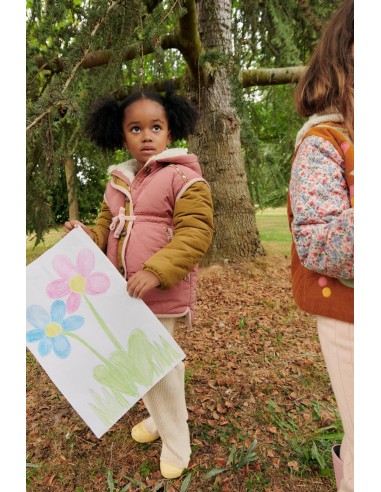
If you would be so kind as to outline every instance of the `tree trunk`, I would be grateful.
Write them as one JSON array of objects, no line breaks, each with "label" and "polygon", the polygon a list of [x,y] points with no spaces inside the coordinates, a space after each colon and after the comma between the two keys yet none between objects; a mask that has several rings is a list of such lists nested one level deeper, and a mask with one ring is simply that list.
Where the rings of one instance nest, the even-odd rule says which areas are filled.
[{"label": "tree trunk", "polygon": [[207,77],[200,77],[198,84],[193,84],[193,91],[198,101],[203,101],[199,105],[200,117],[196,135],[189,139],[190,150],[199,156],[205,178],[211,186],[214,208],[215,232],[212,244],[203,262],[204,265],[219,262],[240,262],[253,259],[264,254],[255,221],[254,207],[250,196],[240,142],[240,123],[235,111],[231,105],[230,74],[231,28],[231,0],[202,0],[197,3],[199,11],[199,31],[205,53],[214,53],[213,66],[209,66],[207,61],[201,69],[209,71]]},{"label": "tree trunk", "polygon": [[65,161],[65,171],[67,187],[68,198],[69,210],[69,220],[79,220],[79,213],[78,198],[77,187],[76,166],[74,161],[72,157],[68,157]]}]

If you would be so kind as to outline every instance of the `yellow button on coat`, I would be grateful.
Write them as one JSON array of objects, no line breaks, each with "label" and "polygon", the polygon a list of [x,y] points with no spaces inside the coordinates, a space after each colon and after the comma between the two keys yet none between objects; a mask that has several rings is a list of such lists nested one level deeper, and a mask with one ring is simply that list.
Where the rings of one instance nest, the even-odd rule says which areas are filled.
[{"label": "yellow button on coat", "polygon": [[325,287],[324,289],[323,287],[322,293],[324,297],[330,297],[332,292],[331,293],[331,289],[329,287]]}]

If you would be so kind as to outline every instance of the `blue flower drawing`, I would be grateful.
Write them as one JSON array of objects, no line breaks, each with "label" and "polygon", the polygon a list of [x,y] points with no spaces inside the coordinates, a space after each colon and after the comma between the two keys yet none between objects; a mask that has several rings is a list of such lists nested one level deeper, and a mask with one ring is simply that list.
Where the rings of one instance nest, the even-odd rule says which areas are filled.
[{"label": "blue flower drawing", "polygon": [[71,346],[67,336],[71,331],[76,330],[82,327],[85,321],[83,317],[78,315],[69,316],[65,320],[66,308],[65,303],[61,300],[55,300],[51,306],[50,315],[45,309],[38,305],[32,305],[27,308],[26,316],[28,321],[34,328],[26,333],[27,342],[39,342],[38,349],[38,353],[43,357],[50,354],[52,350],[58,357],[63,359],[68,357],[71,351]]}]

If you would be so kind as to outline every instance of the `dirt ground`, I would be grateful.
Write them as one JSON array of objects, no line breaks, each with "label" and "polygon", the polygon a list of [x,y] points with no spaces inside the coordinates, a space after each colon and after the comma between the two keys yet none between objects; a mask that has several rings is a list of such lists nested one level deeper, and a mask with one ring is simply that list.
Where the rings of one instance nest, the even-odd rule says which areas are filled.
[{"label": "dirt ground", "polygon": [[83,492],[112,491],[213,491],[230,492],[253,491],[284,492],[288,491],[325,492],[335,491],[330,450],[337,432],[341,430],[334,399],[320,350],[314,319],[296,308],[291,296],[289,258],[281,256],[267,256],[248,264],[216,266],[200,269],[196,320],[191,330],[180,325],[175,338],[186,354],[186,390],[192,446],[192,459],[187,474],[177,480],[163,480],[158,469],[161,446],[160,440],[150,444],[137,444],[130,436],[130,428],[147,415],[142,402],[137,404],[100,439],[96,438],[55,387],[31,354],[27,353],[27,491]]}]

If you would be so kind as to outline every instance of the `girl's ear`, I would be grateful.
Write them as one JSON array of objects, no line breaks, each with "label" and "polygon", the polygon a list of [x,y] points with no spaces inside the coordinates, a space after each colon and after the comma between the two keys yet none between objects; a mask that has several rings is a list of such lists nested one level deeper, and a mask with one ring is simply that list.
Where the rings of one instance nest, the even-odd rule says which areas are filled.
[{"label": "girl's ear", "polygon": [[168,131],[167,140],[167,146],[171,144],[172,140],[170,131]]}]

